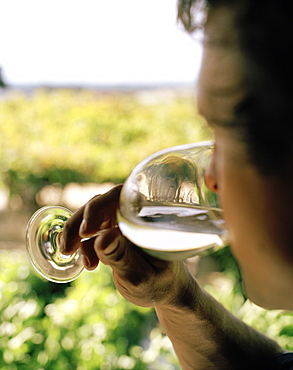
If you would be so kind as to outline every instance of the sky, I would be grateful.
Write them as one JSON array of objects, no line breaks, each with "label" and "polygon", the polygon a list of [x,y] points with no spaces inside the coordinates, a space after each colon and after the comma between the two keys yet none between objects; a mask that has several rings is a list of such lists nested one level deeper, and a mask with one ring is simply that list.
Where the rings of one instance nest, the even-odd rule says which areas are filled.
[{"label": "sky", "polygon": [[0,28],[0,64],[4,81],[11,85],[97,85],[187,83],[193,84],[198,74],[202,52],[201,45],[182,30],[176,20],[176,0],[10,0],[0,0],[1,17]]}]

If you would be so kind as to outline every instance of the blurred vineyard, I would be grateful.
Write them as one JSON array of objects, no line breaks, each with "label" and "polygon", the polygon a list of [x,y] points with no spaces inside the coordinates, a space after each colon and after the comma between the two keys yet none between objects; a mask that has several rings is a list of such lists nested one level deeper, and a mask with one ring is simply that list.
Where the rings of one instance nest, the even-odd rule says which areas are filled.
[{"label": "blurred vineyard", "polygon": [[[5,222],[8,213],[15,218],[24,211],[31,212],[39,206],[37,195],[46,187],[53,186],[61,191],[71,183],[122,183],[133,167],[146,156],[160,149],[175,145],[209,139],[210,135],[201,119],[197,116],[192,100],[192,93],[188,91],[145,91],[110,93],[85,90],[39,90],[26,94],[16,92],[3,95],[0,101],[0,156],[1,160],[0,177],[0,191],[2,198],[1,223]],[[2,246],[0,253],[0,367],[4,370],[32,369],[41,370],[88,370],[95,369],[178,370],[179,366],[169,340],[162,332],[152,309],[139,308],[124,300],[116,291],[108,268],[100,265],[94,273],[85,272],[73,283],[59,285],[44,281],[33,272],[23,248],[8,250],[4,245],[8,241],[5,227],[0,227]],[[293,349],[293,317],[291,313],[279,311],[266,311],[251,304],[243,295],[238,267],[227,248],[212,255],[217,269],[202,281],[208,291],[240,318],[276,339],[287,349]],[[14,233],[24,225],[15,224]]]},{"label": "blurred vineyard", "polygon": [[9,187],[11,194],[19,194],[24,201],[32,202],[37,191],[45,185],[55,183],[63,185],[69,182],[100,182],[110,181],[116,183],[123,182],[133,167],[146,156],[160,149],[173,145],[196,141],[207,136],[201,119],[195,121],[194,108],[191,102],[191,96],[188,100],[181,95],[177,96],[173,95],[164,100],[164,94],[158,91],[122,94],[105,94],[89,91],[56,90],[48,91],[42,90],[29,95],[15,94],[0,103],[0,123],[1,127],[0,146],[1,167],[0,174],[0,182]]}]

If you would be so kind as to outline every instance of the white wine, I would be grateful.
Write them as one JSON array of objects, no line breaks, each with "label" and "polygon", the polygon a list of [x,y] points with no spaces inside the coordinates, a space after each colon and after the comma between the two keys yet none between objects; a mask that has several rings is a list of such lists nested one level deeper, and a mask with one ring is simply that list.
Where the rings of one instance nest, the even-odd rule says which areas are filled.
[{"label": "white wine", "polygon": [[145,207],[139,212],[138,217],[134,220],[125,219],[118,211],[118,221],[120,229],[123,235],[136,245],[143,248],[149,253],[157,257],[168,260],[184,259],[204,252],[211,249],[216,249],[225,245],[225,232],[222,225],[223,221],[217,217],[217,212],[196,207],[178,207],[166,206],[158,207]]}]

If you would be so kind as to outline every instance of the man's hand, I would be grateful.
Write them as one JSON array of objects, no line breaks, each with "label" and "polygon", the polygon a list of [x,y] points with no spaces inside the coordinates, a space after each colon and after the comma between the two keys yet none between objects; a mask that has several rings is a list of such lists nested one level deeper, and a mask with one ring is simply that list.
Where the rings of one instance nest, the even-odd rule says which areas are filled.
[{"label": "man's hand", "polygon": [[76,212],[66,223],[63,234],[62,253],[70,254],[79,249],[84,259],[85,268],[92,270],[96,268],[100,261],[112,268],[114,281],[118,290],[128,300],[135,304],[142,306],[175,305],[180,302],[191,280],[190,274],[183,263],[179,262],[173,263],[160,260],[150,256],[134,245],[122,235],[118,226],[116,215],[119,204],[119,198],[122,186],[114,186],[107,194],[96,196]]}]

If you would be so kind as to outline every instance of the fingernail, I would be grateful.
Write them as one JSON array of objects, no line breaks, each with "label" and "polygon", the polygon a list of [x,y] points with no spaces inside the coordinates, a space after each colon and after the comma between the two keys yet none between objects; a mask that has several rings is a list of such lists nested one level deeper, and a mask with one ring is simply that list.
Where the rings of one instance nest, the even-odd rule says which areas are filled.
[{"label": "fingernail", "polygon": [[82,224],[81,222],[80,228],[79,230],[81,234],[85,232],[87,228],[87,223],[85,219],[83,219]]}]

